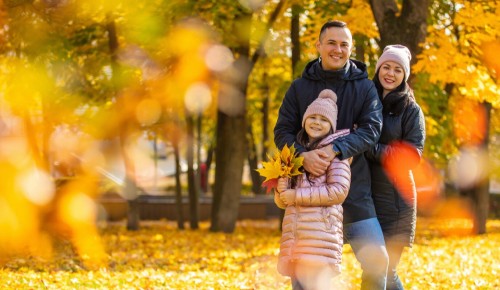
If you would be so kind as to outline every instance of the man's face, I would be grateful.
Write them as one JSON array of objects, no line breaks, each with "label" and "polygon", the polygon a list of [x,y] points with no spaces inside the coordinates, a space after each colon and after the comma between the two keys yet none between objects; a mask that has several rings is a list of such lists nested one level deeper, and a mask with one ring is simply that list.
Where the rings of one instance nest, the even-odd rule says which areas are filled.
[{"label": "man's face", "polygon": [[331,27],[325,30],[316,44],[316,47],[321,57],[322,61],[322,66],[324,70],[338,70],[344,67],[349,58],[351,54],[352,48],[352,36],[350,32],[347,28]]}]

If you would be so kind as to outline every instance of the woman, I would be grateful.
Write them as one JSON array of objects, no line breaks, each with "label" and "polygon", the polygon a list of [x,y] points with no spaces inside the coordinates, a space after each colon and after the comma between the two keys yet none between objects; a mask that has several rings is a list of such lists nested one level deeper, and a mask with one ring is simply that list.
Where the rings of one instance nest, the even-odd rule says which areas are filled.
[{"label": "woman", "polygon": [[[376,72],[373,80],[383,104],[383,126],[381,136],[378,143],[366,154],[370,164],[372,183],[372,192],[378,219],[382,228],[389,258],[389,264],[386,289],[404,289],[397,274],[396,269],[405,246],[410,248],[414,240],[416,221],[416,190],[411,169],[417,165],[422,155],[425,137],[425,124],[422,110],[416,102],[412,91],[407,82],[410,72],[411,53],[404,45],[390,45],[385,48],[376,65]],[[396,175],[386,166],[389,161],[390,168],[396,168]],[[414,157],[406,156],[402,158],[406,153]]]}]

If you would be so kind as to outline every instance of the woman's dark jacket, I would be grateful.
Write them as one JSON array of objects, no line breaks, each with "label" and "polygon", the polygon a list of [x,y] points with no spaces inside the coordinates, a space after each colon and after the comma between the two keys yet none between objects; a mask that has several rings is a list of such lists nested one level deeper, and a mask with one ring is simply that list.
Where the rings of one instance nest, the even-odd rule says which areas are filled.
[{"label": "woman's dark jacket", "polygon": [[[332,89],[338,96],[337,104],[338,110],[337,130],[344,129],[350,129],[352,133],[347,136],[336,139],[333,144],[335,151],[340,151],[339,159],[354,157],[351,165],[352,177],[350,191],[343,205],[344,213],[344,223],[350,223],[370,218],[376,217],[371,192],[370,174],[368,164],[363,153],[371,147],[375,145],[378,140],[382,125],[382,106],[375,87],[372,81],[368,79],[366,67],[363,63],[353,60],[349,60],[344,69],[333,71],[327,71],[323,70],[318,60],[314,60],[307,65],[301,77],[293,81],[285,96],[280,108],[277,122],[274,131],[276,146],[281,149],[285,144],[294,145],[299,153],[307,150],[296,142],[296,136],[301,128],[303,116],[309,104],[316,99],[320,91],[324,89]],[[354,124],[358,125],[357,130],[353,131]]]},{"label": "woman's dark jacket", "polygon": [[[397,241],[409,246],[413,243],[416,223],[416,188],[411,169],[418,165],[423,152],[425,137],[425,124],[423,112],[415,101],[411,101],[406,108],[399,114],[386,111],[384,102],[383,127],[379,142],[370,150],[366,154],[370,167],[372,183],[372,194],[378,218],[386,239],[390,237],[392,241]],[[396,174],[387,174],[382,165],[383,160],[393,163]],[[401,148],[407,148],[402,154]],[[401,143],[406,144],[401,147]]]}]

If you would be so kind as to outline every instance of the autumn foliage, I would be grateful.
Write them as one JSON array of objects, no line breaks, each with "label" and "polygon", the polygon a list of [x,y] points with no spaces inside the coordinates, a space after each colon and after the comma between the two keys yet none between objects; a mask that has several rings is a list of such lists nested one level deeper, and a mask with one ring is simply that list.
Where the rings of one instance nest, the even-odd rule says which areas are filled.
[{"label": "autumn foliage", "polygon": [[[214,233],[209,232],[207,223],[201,223],[201,229],[194,231],[179,231],[174,222],[145,222],[138,232],[126,231],[123,223],[99,225],[100,231],[109,262],[106,267],[88,268],[76,254],[70,244],[62,240],[57,243],[54,260],[49,260],[34,256],[16,256],[3,263],[0,269],[0,288],[5,289],[291,289],[289,279],[279,275],[276,269],[280,235],[277,220],[239,221],[234,234]],[[500,239],[500,220],[491,220],[488,224],[488,235],[478,236],[464,235],[472,226],[470,221],[465,219],[418,219],[415,245],[411,249],[407,249],[400,265],[402,282],[406,289],[498,289],[500,285],[498,255]],[[335,289],[359,289],[361,271],[350,247],[345,244],[341,275],[335,278]]]},{"label": "autumn foliage", "polygon": [[257,169],[261,176],[266,177],[262,185],[267,188],[266,192],[270,192],[272,189],[277,188],[278,178],[289,178],[302,174],[299,170],[302,166],[303,161],[304,157],[299,157],[294,146],[293,145],[289,147],[285,143],[285,145],[281,151],[276,151],[274,155],[268,157],[269,161],[265,162],[262,162],[263,168]]}]

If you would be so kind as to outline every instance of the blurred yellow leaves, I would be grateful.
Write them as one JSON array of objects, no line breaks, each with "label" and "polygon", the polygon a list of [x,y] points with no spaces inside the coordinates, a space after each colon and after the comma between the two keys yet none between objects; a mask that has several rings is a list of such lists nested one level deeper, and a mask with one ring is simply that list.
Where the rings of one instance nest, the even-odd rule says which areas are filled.
[{"label": "blurred yellow leaves", "polygon": [[46,70],[34,65],[15,60],[0,59],[2,66],[2,76],[0,76],[0,83],[4,92],[4,98],[15,113],[20,114],[25,114],[42,108],[42,98],[50,99],[57,94],[55,89],[54,82],[47,74]]},{"label": "blurred yellow leaves", "polygon": [[351,2],[351,6],[346,15],[342,17],[337,17],[341,20],[348,23],[350,31],[354,34],[359,33],[369,38],[375,38],[379,37],[378,29],[376,25],[370,5],[367,1],[359,0],[354,0],[349,2]]},{"label": "blurred yellow leaves", "polygon": [[160,119],[161,113],[161,105],[158,100],[149,98],[147,98],[140,101],[136,109],[136,118],[140,124],[147,126],[151,125],[155,123]]},{"label": "blurred yellow leaves", "polygon": [[416,72],[428,72],[431,83],[453,84],[457,86],[459,94],[477,102],[490,102],[496,109],[500,104],[500,89],[497,84],[496,70],[498,66],[498,57],[497,57],[500,26],[500,9],[496,9],[498,5],[495,1],[478,2],[470,1],[456,1],[457,12],[449,21],[448,25],[439,24],[428,27],[428,34],[426,42],[423,46],[423,51],[418,57],[419,62],[411,68]]},{"label": "blurred yellow leaves", "polygon": [[20,170],[13,165],[0,160],[0,173],[3,177],[0,186],[0,231],[3,233],[0,236],[0,257],[13,253],[18,253],[24,250],[30,251],[36,248],[36,243],[33,237],[37,237],[39,233],[39,229],[40,222],[38,218],[37,207],[26,198],[22,192],[21,188],[15,183],[17,175]]},{"label": "blurred yellow leaves", "polygon": [[487,67],[491,69],[493,74],[497,80],[500,76],[500,58],[498,57],[498,53],[500,50],[500,41],[491,41],[483,44],[482,48],[483,50],[483,58],[485,63]]},{"label": "blurred yellow leaves", "polygon": [[482,143],[486,135],[488,129],[487,126],[487,114],[486,109],[475,101],[465,98],[456,99],[452,104],[454,132],[458,139],[458,144],[472,146],[476,146]]},{"label": "blurred yellow leaves", "polygon": [[[281,234],[278,230],[278,220],[258,221],[239,221],[234,234],[208,233],[208,222],[202,222],[200,231],[178,231],[175,222],[145,222],[138,232],[128,232],[122,223],[103,226],[100,230],[103,243],[109,262],[106,267],[94,270],[83,267],[80,261],[66,244],[60,243],[54,253],[56,260],[51,262],[33,257],[17,257],[5,262],[0,271],[0,284],[5,289],[25,289],[29,284],[33,288],[64,289],[84,288],[93,289],[291,289],[289,278],[279,275],[276,269],[279,241]],[[471,236],[463,235],[472,228],[472,223],[463,217],[435,219],[418,218],[416,240],[413,248],[405,250],[400,266],[400,274],[404,287],[410,289],[495,289],[500,287],[499,274],[500,266],[494,257],[498,256],[498,244],[500,240],[500,221],[494,220],[488,222],[488,236]],[[350,247],[345,244],[342,268],[342,274],[334,279],[335,289],[359,289],[361,270]]]}]

